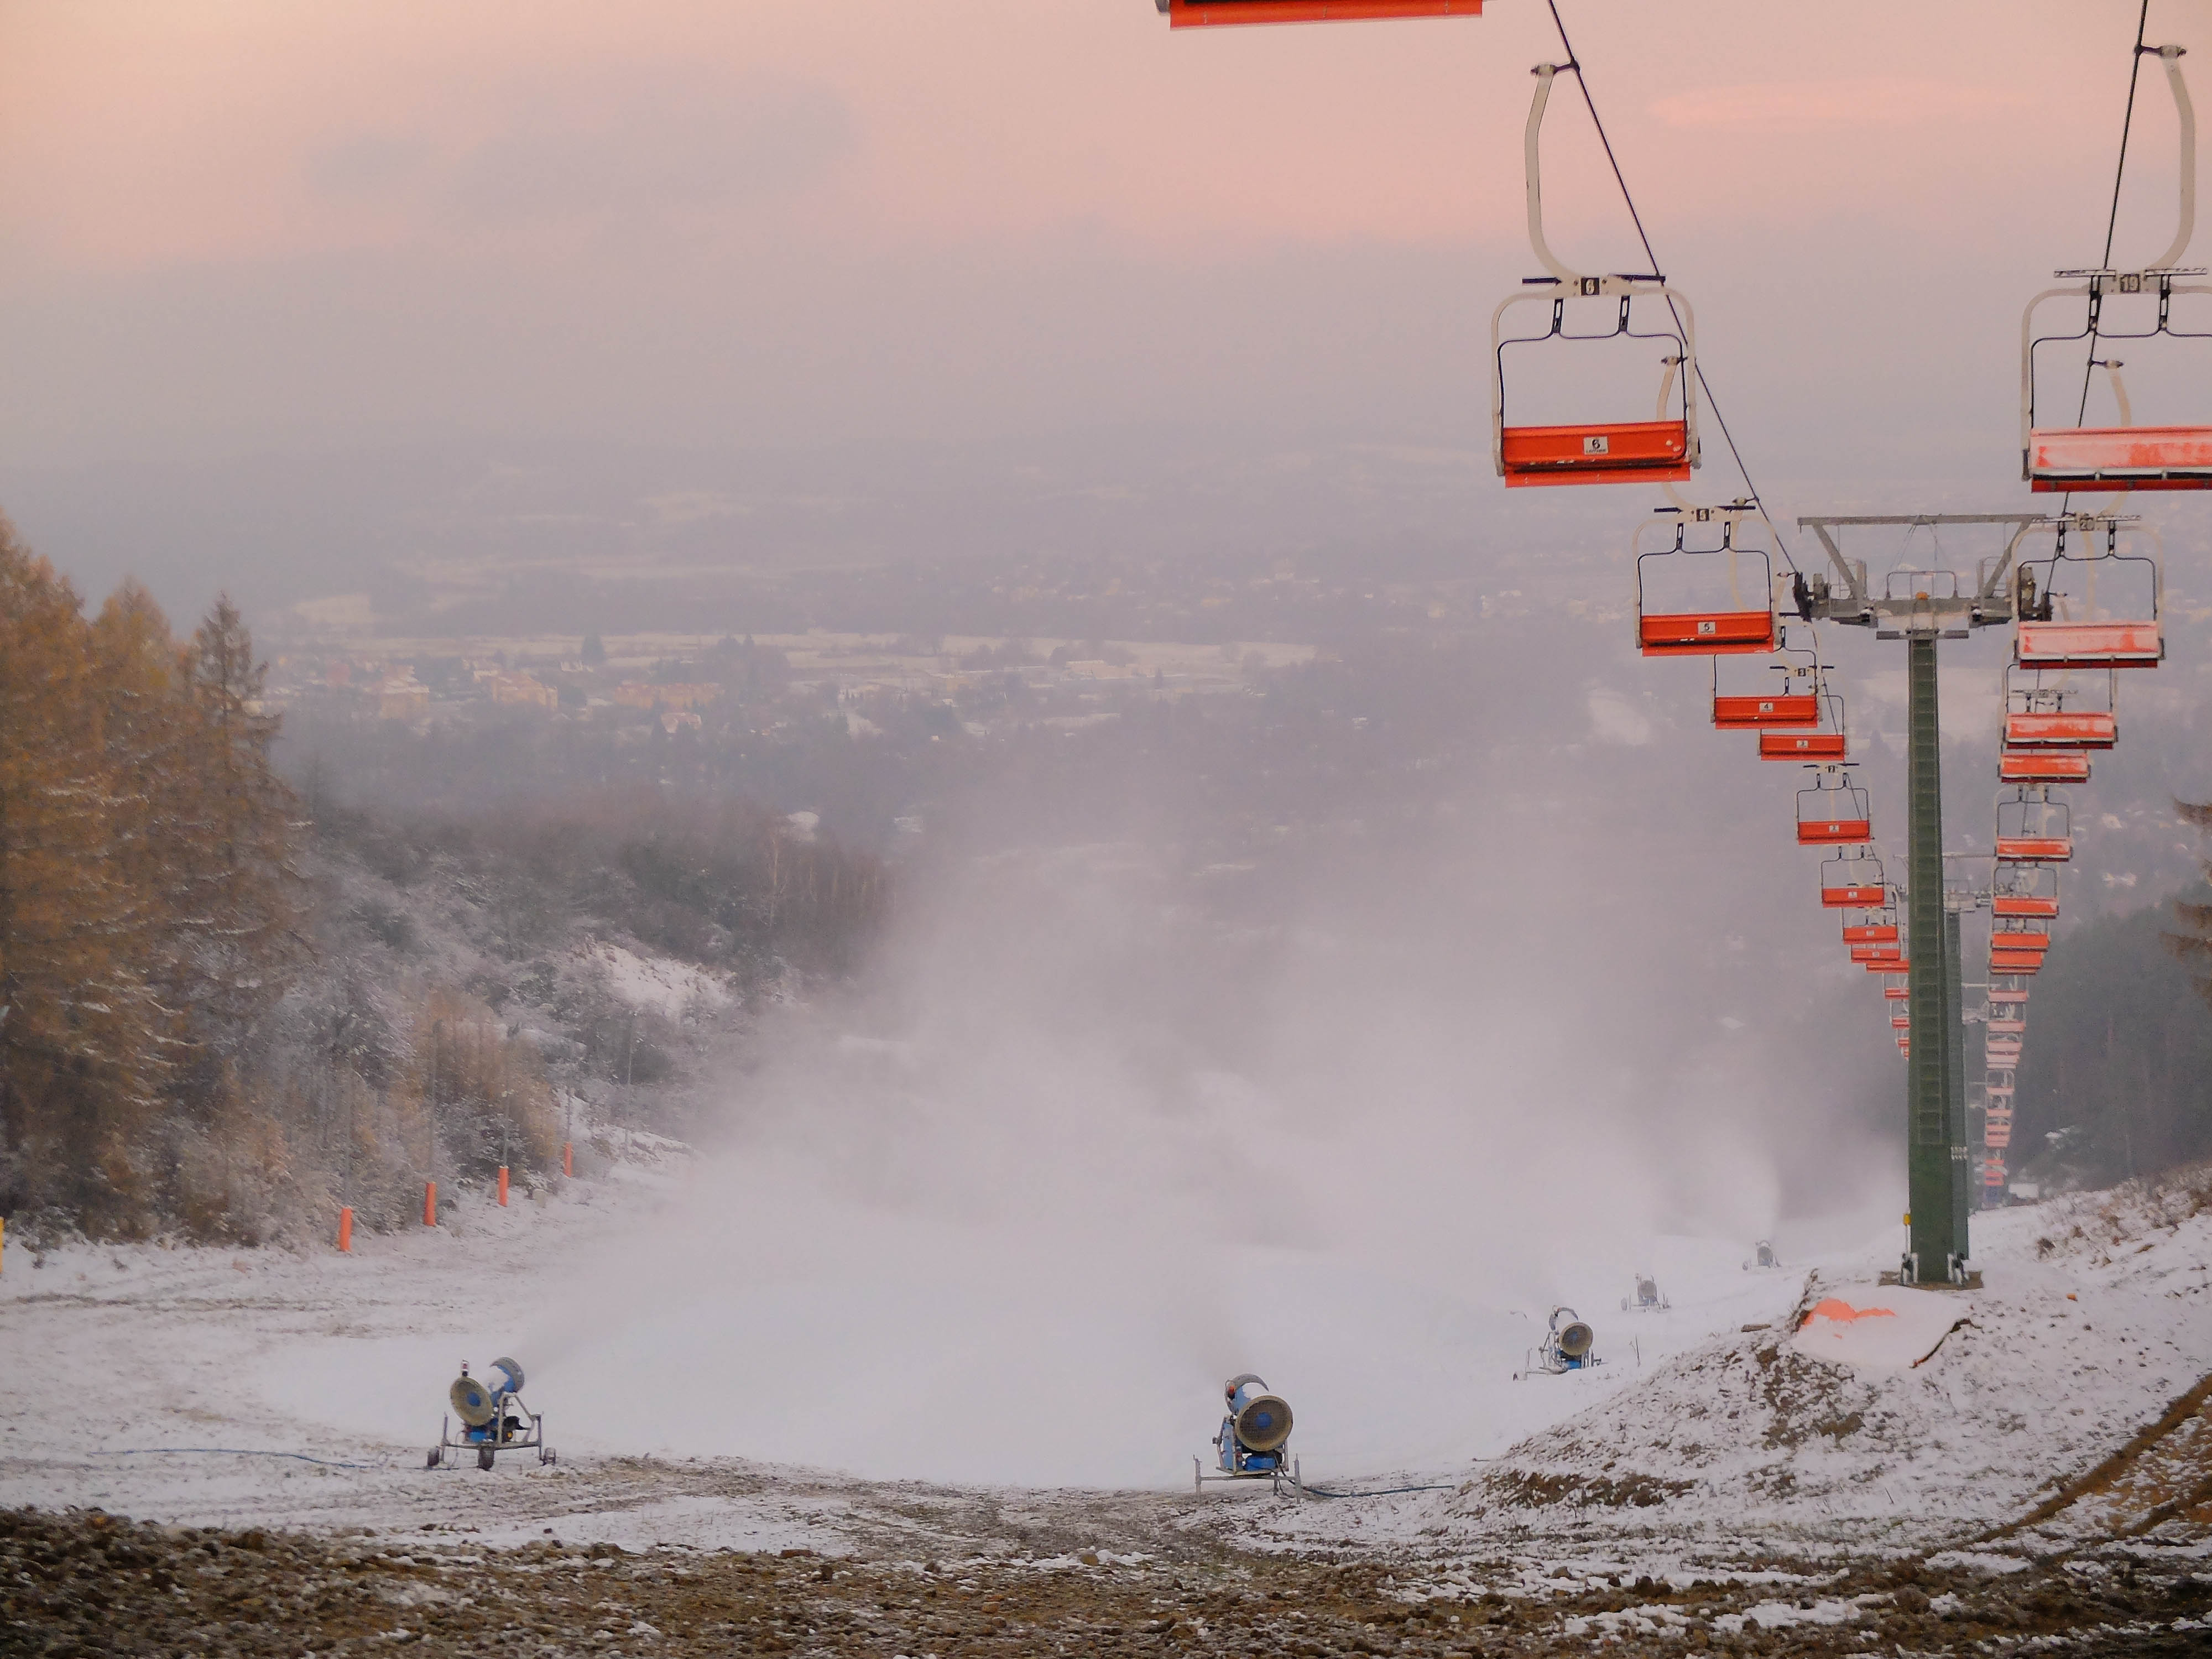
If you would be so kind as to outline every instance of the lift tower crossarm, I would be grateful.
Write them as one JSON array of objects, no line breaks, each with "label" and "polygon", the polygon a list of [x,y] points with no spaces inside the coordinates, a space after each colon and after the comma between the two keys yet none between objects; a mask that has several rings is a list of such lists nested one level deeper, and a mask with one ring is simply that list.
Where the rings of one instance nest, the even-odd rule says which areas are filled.
[{"label": "lift tower crossarm", "polygon": [[[2013,621],[2012,595],[2007,579],[2019,541],[2029,528],[2052,521],[2047,514],[1925,514],[1802,516],[1796,522],[1819,538],[1838,576],[1814,586],[1812,617],[1847,625],[1875,627],[1880,637],[1965,637],[1974,628]],[[1984,564],[1970,592],[1960,593],[1954,573],[1929,571],[1910,574],[1948,579],[1948,592],[1938,592],[1935,583],[1896,593],[1894,574],[1881,596],[1871,592],[1865,562],[1852,562],[1844,556],[1833,531],[1848,526],[1941,527],[1984,525],[2010,526],[2014,532],[1995,565]]]}]

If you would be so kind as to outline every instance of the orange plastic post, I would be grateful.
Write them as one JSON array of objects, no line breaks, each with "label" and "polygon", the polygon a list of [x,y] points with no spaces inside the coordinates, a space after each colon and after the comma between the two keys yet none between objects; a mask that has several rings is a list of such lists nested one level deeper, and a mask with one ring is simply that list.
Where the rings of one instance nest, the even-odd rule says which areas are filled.
[{"label": "orange plastic post", "polygon": [[498,1166],[497,1176],[498,1204],[501,1206],[507,1206],[508,1203],[509,1181],[508,1166]]},{"label": "orange plastic post", "polygon": [[426,1182],[423,1220],[424,1226],[434,1227],[436,1224],[436,1184],[434,1181]]},{"label": "orange plastic post", "polygon": [[351,1206],[343,1206],[339,1210],[337,1249],[340,1253],[349,1253],[354,1213]]},{"label": "orange plastic post", "polygon": [[563,1176],[568,1177],[573,1177],[573,1143],[563,1141]]}]

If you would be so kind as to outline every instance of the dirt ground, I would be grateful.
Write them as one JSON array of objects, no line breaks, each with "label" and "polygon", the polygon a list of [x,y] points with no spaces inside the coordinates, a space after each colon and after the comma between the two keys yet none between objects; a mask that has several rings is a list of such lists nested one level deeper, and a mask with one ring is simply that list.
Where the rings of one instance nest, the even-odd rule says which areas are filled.
[{"label": "dirt ground", "polygon": [[2212,1582],[2138,1544],[2067,1553],[2000,1577],[1919,1560],[1846,1565],[1758,1561],[1684,1587],[1563,1578],[1555,1591],[1533,1593],[1508,1562],[1485,1589],[1480,1564],[1448,1587],[1407,1568],[1237,1553],[1192,1539],[1176,1553],[925,1561],[663,1549],[638,1553],[550,1541],[492,1551],[446,1531],[331,1538],[140,1524],[94,1510],[0,1512],[0,1653],[60,1658],[92,1654],[285,1655],[410,1651],[459,1654],[966,1656],[1089,1655],[1401,1655],[1581,1653],[1613,1637],[1626,1652],[2202,1654],[2212,1650]]}]

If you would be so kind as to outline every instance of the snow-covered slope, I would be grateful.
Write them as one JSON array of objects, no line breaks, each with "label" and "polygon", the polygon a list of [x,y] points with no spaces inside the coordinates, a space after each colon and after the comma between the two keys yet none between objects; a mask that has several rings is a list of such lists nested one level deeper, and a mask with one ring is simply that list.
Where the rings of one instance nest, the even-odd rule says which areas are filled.
[{"label": "snow-covered slope", "polygon": [[[1877,1262],[1811,1273],[1790,1320],[1718,1337],[1659,1366],[1643,1382],[1522,1443],[1441,1492],[1267,1511],[1230,1524],[1293,1547],[1395,1539],[1444,1554],[1511,1540],[1587,1540],[1594,1529],[1656,1546],[1755,1540],[1765,1550],[1838,1545],[1917,1549],[1978,1538],[2019,1520],[2124,1447],[2212,1370],[2212,1213],[2191,1187],[1995,1213],[1974,1223],[1983,1288],[1951,1293],[1957,1320],[1921,1363],[1854,1364],[1811,1356],[1790,1335],[1821,1298],[1878,1302]],[[2191,1418],[2181,1425],[2187,1441],[2206,1426]]]}]

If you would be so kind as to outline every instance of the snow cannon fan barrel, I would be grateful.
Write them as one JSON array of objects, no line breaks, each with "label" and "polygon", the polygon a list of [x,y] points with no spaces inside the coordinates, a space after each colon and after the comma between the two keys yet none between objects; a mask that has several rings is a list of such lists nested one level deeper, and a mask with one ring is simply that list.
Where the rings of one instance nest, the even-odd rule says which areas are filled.
[{"label": "snow cannon fan barrel", "polygon": [[1558,1346],[1562,1356],[1571,1363],[1579,1362],[1587,1358],[1594,1345],[1595,1333],[1589,1324],[1577,1319],[1573,1319],[1558,1329],[1557,1336]]},{"label": "snow cannon fan barrel", "polygon": [[1237,1441],[1248,1451],[1269,1454],[1280,1449],[1290,1437],[1293,1422],[1291,1409],[1283,1398],[1267,1391],[1263,1379],[1250,1373],[1231,1379],[1224,1388],[1227,1408]]},{"label": "snow cannon fan barrel", "polygon": [[496,1412],[493,1388],[484,1381],[471,1377],[465,1372],[450,1385],[449,1399],[453,1410],[462,1423],[471,1428],[482,1428],[490,1423]]},{"label": "snow cannon fan barrel", "polygon": [[491,1363],[485,1378],[471,1377],[465,1364],[461,1374],[449,1387],[449,1401],[457,1417],[470,1428],[481,1428],[491,1423],[497,1413],[500,1396],[519,1395],[524,1382],[524,1371],[517,1360],[504,1356]]}]

